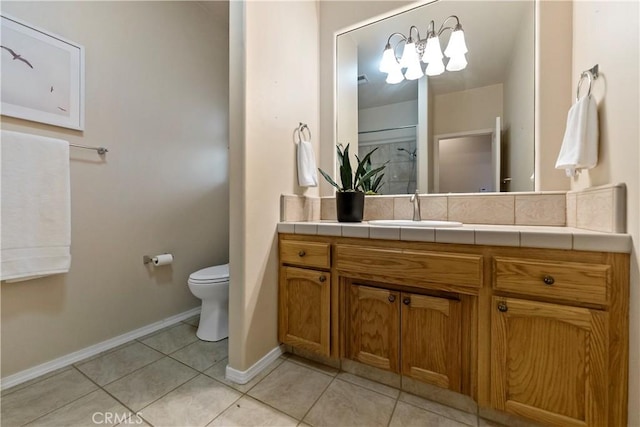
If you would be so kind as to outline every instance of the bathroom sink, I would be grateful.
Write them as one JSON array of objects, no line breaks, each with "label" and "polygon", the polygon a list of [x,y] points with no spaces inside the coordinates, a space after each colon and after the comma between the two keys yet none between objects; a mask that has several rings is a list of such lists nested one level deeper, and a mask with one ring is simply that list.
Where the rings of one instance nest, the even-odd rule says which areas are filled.
[{"label": "bathroom sink", "polygon": [[367,222],[373,226],[392,226],[415,227],[422,227],[443,228],[460,227],[464,224],[460,223],[462,222],[450,221],[424,220],[420,221],[406,220],[374,220]]}]

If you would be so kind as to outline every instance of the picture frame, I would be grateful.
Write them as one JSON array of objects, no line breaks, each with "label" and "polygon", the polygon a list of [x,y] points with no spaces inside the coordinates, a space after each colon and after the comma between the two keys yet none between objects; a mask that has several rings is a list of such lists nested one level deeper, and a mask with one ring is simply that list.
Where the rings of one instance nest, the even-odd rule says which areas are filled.
[{"label": "picture frame", "polygon": [[84,130],[84,86],[85,82],[84,65],[84,50],[83,46],[18,19],[2,13],[0,17],[1,44],[0,51],[2,80],[0,91],[1,106],[0,111],[2,115],[78,130]]}]

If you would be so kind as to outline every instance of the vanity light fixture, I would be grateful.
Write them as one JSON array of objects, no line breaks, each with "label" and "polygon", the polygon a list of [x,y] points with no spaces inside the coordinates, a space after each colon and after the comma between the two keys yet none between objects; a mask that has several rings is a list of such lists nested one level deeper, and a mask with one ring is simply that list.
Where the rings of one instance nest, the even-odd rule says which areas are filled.
[{"label": "vanity light fixture", "polygon": [[[424,75],[433,76],[441,74],[445,71],[458,71],[467,67],[467,61],[465,55],[468,51],[465,41],[464,33],[458,17],[452,14],[444,20],[438,31],[435,30],[435,24],[433,20],[429,23],[426,39],[421,39],[417,26],[411,26],[407,37],[397,32],[390,35],[384,50],[379,70],[388,74],[386,82],[392,84],[400,83],[403,79],[416,80]],[[452,30],[449,42],[443,54],[440,44],[439,37],[445,30]],[[395,50],[404,41],[403,51],[399,61],[396,55]],[[394,36],[398,36],[402,39],[393,48],[390,41]],[[453,27],[449,26],[445,27],[445,23],[451,19],[455,19],[456,23]],[[428,64],[423,74],[420,61]],[[449,58],[446,69],[443,60],[444,56]],[[402,68],[407,68],[403,75]]]}]

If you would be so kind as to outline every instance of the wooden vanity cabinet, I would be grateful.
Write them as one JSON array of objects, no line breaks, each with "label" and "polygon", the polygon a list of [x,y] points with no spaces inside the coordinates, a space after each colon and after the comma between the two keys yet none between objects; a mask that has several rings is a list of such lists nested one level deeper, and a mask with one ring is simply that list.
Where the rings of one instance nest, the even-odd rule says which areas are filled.
[{"label": "wooden vanity cabinet", "polygon": [[462,364],[462,353],[463,349],[461,341],[462,325],[462,304],[459,300],[416,294],[402,293],[401,321],[402,375],[409,377],[444,388],[459,392],[461,391]]},{"label": "wooden vanity cabinet", "polygon": [[301,241],[281,241],[280,245],[279,304],[278,316],[279,320],[279,340],[283,343],[325,356],[330,356],[331,275],[329,270],[330,266],[330,247],[329,243]]},{"label": "wooden vanity cabinet", "polygon": [[523,249],[508,256],[497,255],[493,259],[492,297],[490,309],[491,325],[491,392],[491,406],[496,409],[521,416],[551,426],[620,426],[626,418],[627,345],[628,281],[628,259],[627,255],[590,252],[537,251]]},{"label": "wooden vanity cabinet", "polygon": [[406,292],[402,292],[352,283],[349,288],[347,334],[347,357],[365,364],[397,373],[437,386],[459,392],[461,388],[461,304],[458,300]]},{"label": "wooden vanity cabinet", "polygon": [[493,303],[491,335],[492,353],[492,403],[494,408],[512,413],[554,426],[607,426],[608,330],[608,313],[603,311],[511,298],[493,297]]},{"label": "wooden vanity cabinet", "polygon": [[615,427],[627,425],[629,273],[629,254],[615,253],[430,243],[280,234],[279,337],[281,342],[333,359],[346,358],[461,394],[462,407],[468,408],[469,398],[476,402],[482,416],[510,425],[509,413],[548,426]]},{"label": "wooden vanity cabinet", "polygon": [[399,372],[400,311],[400,292],[356,284],[350,284],[348,293],[347,351],[347,357],[365,364],[394,372]]}]

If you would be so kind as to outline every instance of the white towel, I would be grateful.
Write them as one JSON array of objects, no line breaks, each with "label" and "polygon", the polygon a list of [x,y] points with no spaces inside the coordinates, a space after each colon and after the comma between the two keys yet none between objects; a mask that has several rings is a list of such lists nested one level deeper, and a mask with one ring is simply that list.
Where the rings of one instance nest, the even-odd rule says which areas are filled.
[{"label": "white towel", "polygon": [[62,140],[2,130],[0,143],[1,149],[1,263],[0,280],[14,279],[25,280],[48,275],[68,272],[70,265],[70,194],[69,143]]},{"label": "white towel", "polygon": [[597,105],[594,99],[591,95],[586,95],[575,103],[568,112],[567,123],[562,145],[555,167],[558,169],[565,169],[568,177],[574,176],[582,169],[589,169],[596,166],[598,159],[598,120]]},{"label": "white towel", "polygon": [[318,185],[317,170],[313,147],[310,141],[302,140],[298,144],[297,156],[298,176],[298,182],[301,187],[315,187]]}]

